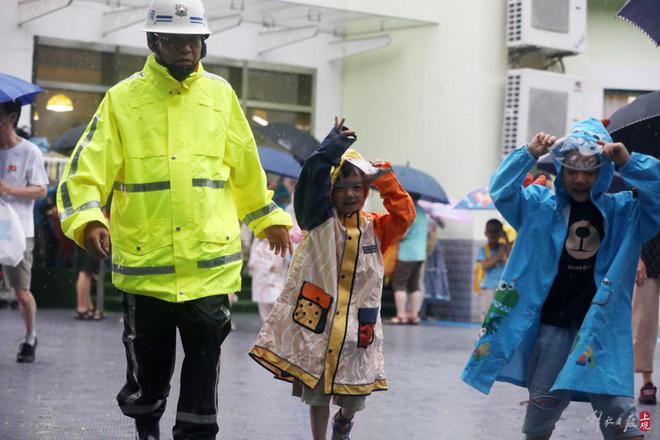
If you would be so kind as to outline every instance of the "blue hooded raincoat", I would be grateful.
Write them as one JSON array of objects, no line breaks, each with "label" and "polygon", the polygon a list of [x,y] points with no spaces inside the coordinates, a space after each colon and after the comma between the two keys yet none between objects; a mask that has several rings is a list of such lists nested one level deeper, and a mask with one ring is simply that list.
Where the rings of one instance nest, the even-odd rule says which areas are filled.
[{"label": "blue hooded raincoat", "polygon": [[[537,338],[542,307],[558,270],[558,264],[568,231],[570,199],[562,184],[560,163],[556,162],[558,177],[555,182],[555,193],[543,186],[533,185],[523,188],[523,180],[536,161],[525,145],[509,155],[500,165],[491,179],[490,192],[497,208],[508,222],[519,232],[475,348],[462,374],[462,380],[487,395],[496,379],[527,387],[527,363]],[[585,400],[585,393],[632,396],[634,392],[631,322],[631,302],[635,273],[641,245],[660,230],[660,161],[645,155],[632,152],[630,159],[619,171],[625,182],[638,190],[636,195],[629,191],[612,194],[605,193],[613,178],[614,166],[610,160],[606,160],[591,191],[592,201],[602,213],[605,233],[596,258],[594,273],[597,291],[576,338],[571,352],[551,390],[570,390],[574,400]],[[607,142],[613,141],[601,123],[592,118],[575,125],[569,135],[590,133]]]}]

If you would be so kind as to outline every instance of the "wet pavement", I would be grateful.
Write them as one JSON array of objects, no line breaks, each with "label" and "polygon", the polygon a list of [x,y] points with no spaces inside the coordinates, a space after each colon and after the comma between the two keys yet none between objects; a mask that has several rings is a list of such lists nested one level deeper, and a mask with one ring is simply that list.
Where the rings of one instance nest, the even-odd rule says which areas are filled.
[{"label": "wet pavement", "polygon": [[[33,364],[16,364],[15,356],[22,333],[22,322],[17,311],[0,310],[0,440],[134,439],[132,423],[119,412],[114,399],[124,379],[125,360],[121,338],[122,326],[116,313],[99,322],[72,320],[72,312],[63,310],[40,310],[38,317],[38,338],[37,361]],[[367,399],[367,409],[356,417],[352,440],[427,439],[519,439],[524,410],[520,405],[527,397],[524,389],[507,384],[497,383],[488,397],[463,384],[458,377],[471,352],[472,342],[479,328],[426,323],[416,327],[386,326],[385,331],[385,358],[390,390],[374,394]],[[290,394],[290,386],[273,379],[247,355],[260,324],[257,315],[235,315],[236,329],[223,345],[219,401],[220,438],[236,440],[285,439],[310,440],[307,407]],[[601,439],[601,435],[588,404],[572,403],[558,424],[553,439]],[[183,353],[179,350],[169,403],[161,423],[162,439],[170,439],[178,393],[178,377]],[[660,439],[660,427],[656,430],[656,406],[640,408],[651,412],[652,429],[646,439]]]}]

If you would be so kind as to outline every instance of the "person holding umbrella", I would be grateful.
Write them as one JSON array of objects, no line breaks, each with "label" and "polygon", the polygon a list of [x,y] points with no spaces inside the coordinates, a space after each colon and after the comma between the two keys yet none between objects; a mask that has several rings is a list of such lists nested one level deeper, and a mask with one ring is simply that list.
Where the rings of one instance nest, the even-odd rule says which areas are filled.
[{"label": "person holding umbrella", "polygon": [[[529,393],[523,430],[528,440],[549,439],[561,415],[572,400],[591,402],[605,439],[644,438],[638,426],[634,397],[631,303],[636,264],[642,243],[653,237],[660,227],[660,161],[646,155],[629,152],[623,144],[614,142],[600,121],[591,118],[576,124],[565,138],[559,139],[547,133],[537,133],[529,143],[506,157],[491,179],[490,192],[497,208],[518,234],[474,349],[462,375],[464,382],[484,393],[489,392],[495,379],[527,387]],[[540,156],[549,151],[553,154],[558,171],[554,193],[539,185],[521,186],[526,175]],[[637,192],[604,193],[611,183],[615,166],[626,183],[637,188]]]},{"label": "person holding umbrella", "polygon": [[[151,51],[142,71],[109,89],[69,160],[58,188],[57,203],[64,233],[91,254],[104,260],[108,256],[112,237],[112,281],[121,293],[124,316],[124,341],[127,362],[126,381],[116,397],[122,413],[135,420],[138,439],[159,439],[159,421],[165,409],[175,362],[177,330],[185,353],[181,371],[180,388],[173,439],[214,439],[218,431],[218,387],[221,345],[231,329],[228,295],[240,290],[242,261],[239,223],[246,223],[257,236],[268,239],[271,249],[284,257],[290,248],[288,231],[292,218],[272,202],[272,193],[266,189],[266,177],[259,161],[256,144],[235,92],[224,78],[206,72],[200,60],[206,54],[206,40],[210,33],[202,0],[153,0],[146,12],[145,28],[147,44]],[[114,189],[109,225],[101,210]]]},{"label": "person holding umbrella", "polygon": [[33,217],[34,201],[45,197],[48,180],[45,170],[42,153],[37,146],[16,134],[17,126],[22,106],[31,102],[41,89],[34,85],[8,75],[0,74],[0,199],[9,204],[19,217],[26,242],[25,252],[22,259],[16,267],[3,266],[4,278],[9,287],[14,289],[21,314],[26,330],[24,341],[20,345],[16,360],[20,363],[29,363],[35,360],[37,343],[36,326],[36,317],[37,305],[30,288],[34,241],[34,222]]},{"label": "person holding umbrella", "polygon": [[421,281],[422,267],[427,257],[427,245],[429,225],[428,217],[425,211],[416,203],[420,197],[417,193],[409,193],[415,205],[415,217],[414,221],[404,236],[398,243],[396,265],[392,279],[396,311],[396,315],[387,322],[395,325],[406,324],[417,325],[420,321],[419,314],[422,306],[423,296],[421,289]]}]

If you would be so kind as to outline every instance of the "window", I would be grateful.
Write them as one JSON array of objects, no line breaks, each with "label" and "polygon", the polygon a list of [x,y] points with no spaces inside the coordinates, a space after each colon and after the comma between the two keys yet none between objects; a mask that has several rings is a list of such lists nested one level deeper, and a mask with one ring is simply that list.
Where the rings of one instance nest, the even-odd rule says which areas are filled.
[{"label": "window", "polygon": [[609,118],[615,111],[633,101],[638,96],[648,93],[650,91],[630,90],[620,90],[606,89],[604,92],[604,103],[603,114],[605,118]]},{"label": "window", "polygon": [[[142,69],[148,51],[130,48],[37,37],[35,43],[35,82],[44,88],[45,92],[38,97],[33,108],[33,135],[45,137],[52,144],[70,128],[88,123],[105,93],[110,87]],[[312,70],[276,65],[259,65],[241,61],[227,60],[210,57],[203,60],[205,69],[226,79],[234,89],[251,123],[280,122],[291,124],[303,131],[311,132],[313,117],[313,88],[314,76]],[[56,94],[63,94],[73,102],[73,111],[57,112],[46,109],[48,100]]]}]

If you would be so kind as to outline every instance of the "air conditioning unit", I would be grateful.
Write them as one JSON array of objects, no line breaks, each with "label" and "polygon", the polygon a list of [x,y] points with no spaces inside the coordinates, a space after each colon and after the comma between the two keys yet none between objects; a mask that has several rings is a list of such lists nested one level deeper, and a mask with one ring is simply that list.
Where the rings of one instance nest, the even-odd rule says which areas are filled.
[{"label": "air conditioning unit", "polygon": [[585,49],[587,4],[586,0],[507,0],[507,48],[512,49],[536,48],[551,54],[557,53],[566,55],[582,53]]},{"label": "air conditioning unit", "polygon": [[557,136],[564,136],[572,125],[583,118],[583,105],[582,82],[580,78],[567,75],[531,69],[508,70],[503,123],[502,148],[502,153],[504,157],[513,150],[525,144],[537,133],[541,131],[547,132]]}]

